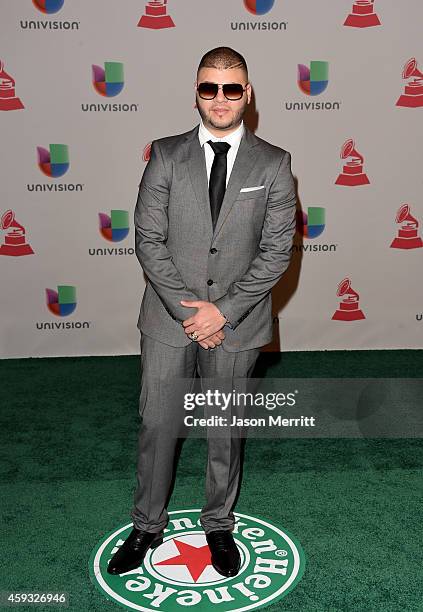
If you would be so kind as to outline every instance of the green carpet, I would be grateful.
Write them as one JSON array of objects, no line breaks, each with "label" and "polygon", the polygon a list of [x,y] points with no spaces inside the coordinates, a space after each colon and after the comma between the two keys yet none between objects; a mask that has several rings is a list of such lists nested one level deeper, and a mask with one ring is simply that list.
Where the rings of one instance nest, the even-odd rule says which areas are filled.
[{"label": "green carpet", "polygon": [[[70,594],[70,609],[79,611],[116,610],[120,607],[102,597],[89,580],[87,563],[91,551],[103,534],[128,521],[135,481],[136,438],[138,429],[139,357],[110,357],[12,360],[0,361],[1,385],[2,576],[0,591],[63,591]],[[421,520],[423,444],[421,439],[284,439],[248,439],[246,447],[242,487],[236,511],[263,516],[289,530],[300,542],[306,554],[306,571],[298,586],[281,601],[267,608],[271,611],[315,612],[326,611],[422,611],[423,558],[421,542]],[[423,351],[333,352],[261,354],[255,376],[284,377],[402,377],[422,377]],[[206,440],[188,439],[183,446],[169,510],[203,506]],[[20,606],[20,610],[52,610],[56,607]]]}]

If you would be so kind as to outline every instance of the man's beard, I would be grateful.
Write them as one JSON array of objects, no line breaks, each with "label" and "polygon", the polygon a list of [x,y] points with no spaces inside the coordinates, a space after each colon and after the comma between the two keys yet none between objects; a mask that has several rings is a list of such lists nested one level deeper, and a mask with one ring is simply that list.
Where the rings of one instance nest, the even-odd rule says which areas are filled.
[{"label": "man's beard", "polygon": [[207,114],[197,101],[197,108],[200,115],[205,125],[209,125],[214,128],[218,130],[226,130],[230,129],[239,125],[243,117],[246,108],[246,104],[234,115],[231,116],[233,117],[226,122],[228,123],[215,123],[212,118],[211,113]]}]

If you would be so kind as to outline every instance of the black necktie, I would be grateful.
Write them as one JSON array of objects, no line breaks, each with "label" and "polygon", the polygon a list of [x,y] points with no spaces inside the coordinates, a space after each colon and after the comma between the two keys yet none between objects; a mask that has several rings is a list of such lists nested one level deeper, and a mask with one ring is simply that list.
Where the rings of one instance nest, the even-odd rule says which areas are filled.
[{"label": "black necktie", "polygon": [[210,140],[208,141],[214,152],[214,158],[211,170],[209,182],[209,191],[211,212],[213,228],[214,231],[219,214],[226,188],[227,162],[227,154],[230,148],[229,144],[225,142],[213,142]]}]

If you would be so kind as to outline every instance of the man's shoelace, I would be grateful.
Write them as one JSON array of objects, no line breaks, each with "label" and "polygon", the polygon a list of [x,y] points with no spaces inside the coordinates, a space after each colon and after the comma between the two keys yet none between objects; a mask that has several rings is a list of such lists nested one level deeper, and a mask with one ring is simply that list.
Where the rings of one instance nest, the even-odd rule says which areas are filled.
[{"label": "man's shoelace", "polygon": [[218,532],[213,535],[213,541],[216,548],[220,550],[226,550],[230,548],[231,546],[231,540],[230,535],[223,531],[222,532]]},{"label": "man's shoelace", "polygon": [[134,535],[131,545],[134,550],[137,550],[142,547],[146,534],[144,533],[142,533],[138,535]]}]

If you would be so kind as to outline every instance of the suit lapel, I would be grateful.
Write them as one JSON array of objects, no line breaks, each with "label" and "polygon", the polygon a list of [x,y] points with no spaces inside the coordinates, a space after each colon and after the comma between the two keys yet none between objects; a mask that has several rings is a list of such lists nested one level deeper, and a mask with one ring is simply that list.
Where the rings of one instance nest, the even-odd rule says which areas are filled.
[{"label": "suit lapel", "polygon": [[206,219],[209,238],[215,238],[220,230],[249,174],[255,161],[255,154],[254,147],[260,142],[253,133],[245,126],[244,134],[241,140],[235,161],[224,197],[214,233],[212,229],[212,222],[208,189],[208,182],[204,151],[199,142],[198,126],[188,134],[187,164],[191,181],[198,203]]},{"label": "suit lapel", "polygon": [[212,221],[209,198],[207,172],[204,152],[199,142],[198,135],[198,128],[195,128],[193,135],[189,141],[187,155],[188,169],[192,185],[199,205],[206,219],[206,224],[210,238],[212,237]]},{"label": "suit lapel", "polygon": [[239,194],[240,190],[244,185],[246,179],[251,171],[255,161],[255,152],[254,148],[260,141],[245,127],[244,135],[241,140],[229,180],[213,236],[214,239],[219,232],[225,220],[233,206]]}]

